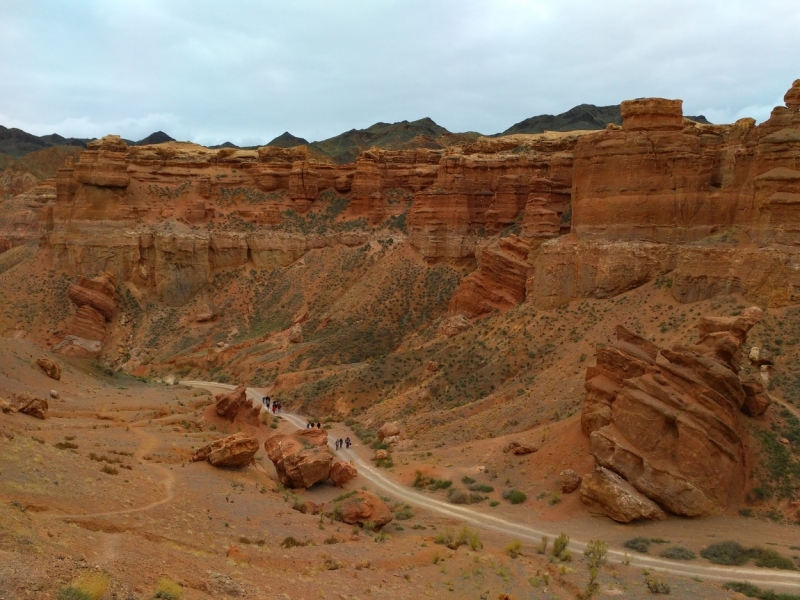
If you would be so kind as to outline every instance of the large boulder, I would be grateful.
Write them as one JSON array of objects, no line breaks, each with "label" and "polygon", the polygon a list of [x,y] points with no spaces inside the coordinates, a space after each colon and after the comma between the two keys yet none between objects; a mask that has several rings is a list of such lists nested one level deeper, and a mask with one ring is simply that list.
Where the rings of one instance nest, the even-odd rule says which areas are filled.
[{"label": "large boulder", "polygon": [[686,516],[701,516],[720,513],[744,483],[745,473],[743,435],[737,413],[758,414],[768,400],[757,383],[744,385],[739,376],[739,368],[747,332],[761,317],[761,310],[753,306],[736,317],[707,317],[698,322],[700,341],[690,347],[676,346],[671,350],[660,349],[650,342],[618,326],[616,344],[597,348],[597,365],[586,370],[586,396],[582,417],[583,430],[590,435],[590,451],[598,464],[618,474],[640,493],[673,513]]},{"label": "large boulder", "polygon": [[49,408],[47,400],[37,398],[28,392],[23,392],[15,395],[13,404],[14,408],[14,412],[18,412],[41,419],[45,419]]},{"label": "large boulder", "polygon": [[297,431],[293,435],[299,439],[315,446],[322,447],[328,447],[328,431],[320,428],[313,427]]},{"label": "large boulder", "polygon": [[399,425],[395,422],[387,422],[378,429],[377,433],[378,439],[382,441],[387,437],[398,436],[400,435],[400,430]]},{"label": "large boulder", "polygon": [[242,467],[250,463],[258,450],[259,444],[257,439],[243,433],[239,433],[217,440],[197,450],[192,456],[191,461],[208,460],[211,464],[217,467],[237,468]]},{"label": "large boulder", "polygon": [[320,481],[327,479],[330,473],[333,456],[328,447],[317,446],[308,441],[302,434],[306,430],[301,430],[292,435],[278,434],[271,436],[263,443],[268,456],[275,466],[279,479],[283,485],[293,488],[308,488]]},{"label": "large boulder", "polygon": [[215,408],[216,412],[219,416],[228,420],[233,421],[238,414],[243,409],[249,409],[251,404],[247,396],[246,390],[246,386],[239,386],[234,390],[228,393],[220,394],[215,396],[216,402]]},{"label": "large boulder", "polygon": [[61,369],[58,363],[49,358],[45,357],[41,357],[37,359],[36,363],[45,373],[49,377],[55,380],[60,380],[61,376]]},{"label": "large boulder", "polygon": [[376,529],[380,528],[392,521],[393,517],[392,512],[388,505],[380,499],[370,493],[363,491],[359,491],[358,493],[344,500],[339,509],[342,521],[348,524],[358,524],[363,526],[366,523],[373,523]]},{"label": "large boulder", "polygon": [[330,471],[330,478],[336,486],[341,487],[356,477],[358,473],[356,467],[352,461],[348,462],[339,460],[332,463]]},{"label": "large boulder", "polygon": [[619,522],[625,523],[640,519],[662,520],[667,517],[663,510],[615,473],[600,466],[595,472],[585,475],[580,488],[580,499],[592,509],[600,512]]}]

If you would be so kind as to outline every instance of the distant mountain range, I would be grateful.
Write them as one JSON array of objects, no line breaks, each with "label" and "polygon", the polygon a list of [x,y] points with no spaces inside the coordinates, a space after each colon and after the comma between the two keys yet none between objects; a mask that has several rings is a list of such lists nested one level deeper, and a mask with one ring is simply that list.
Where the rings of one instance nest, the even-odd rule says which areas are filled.
[{"label": "distant mountain range", "polygon": [[[6,128],[0,124],[0,152],[7,154],[15,158],[21,158],[29,153],[47,148],[66,146],[72,146],[86,148],[88,143],[95,138],[66,138],[58,134],[52,134],[41,136],[37,136],[16,128]],[[162,143],[175,140],[163,132],[159,131],[153,133],[141,140],[137,141],[125,140],[128,145],[146,145]]]},{"label": "distant mountain range", "polygon": [[[481,134],[476,132],[454,133],[439,125],[428,117],[414,121],[403,121],[391,124],[379,122],[365,129],[354,129],[322,141],[312,142],[285,132],[266,144],[286,148],[301,145],[308,145],[313,154],[321,155],[339,163],[351,162],[364,150],[373,147],[385,149],[440,148],[455,144],[475,141]],[[604,129],[608,123],[621,125],[622,121],[619,105],[603,106],[582,104],[558,115],[539,115],[524,120],[493,136],[516,134],[533,134],[551,131],[597,130]],[[57,134],[35,136],[19,129],[0,126],[0,152],[18,159],[32,152],[48,148],[71,146],[85,148],[91,138],[65,138]],[[125,140],[128,145],[147,145],[175,141],[171,137],[160,130],[138,141]],[[703,115],[686,117],[699,123],[710,124]],[[234,143],[226,142],[211,148],[239,148]]]}]

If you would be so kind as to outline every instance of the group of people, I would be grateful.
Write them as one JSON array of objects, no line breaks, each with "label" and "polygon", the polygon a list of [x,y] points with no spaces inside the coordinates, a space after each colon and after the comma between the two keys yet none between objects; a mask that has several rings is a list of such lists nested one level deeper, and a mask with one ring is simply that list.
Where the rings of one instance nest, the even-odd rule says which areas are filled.
[{"label": "group of people", "polygon": [[341,438],[335,441],[335,448],[337,451],[339,450],[344,446],[349,449],[351,445],[351,441],[349,437],[345,438],[347,439],[342,440]]},{"label": "group of people", "polygon": [[276,400],[271,400],[269,396],[262,397],[262,402],[266,409],[274,414],[281,412],[282,404]]},{"label": "group of people", "polygon": [[321,427],[321,423],[319,422],[316,423],[316,425],[312,422],[308,422],[305,429],[314,428],[320,429]]}]

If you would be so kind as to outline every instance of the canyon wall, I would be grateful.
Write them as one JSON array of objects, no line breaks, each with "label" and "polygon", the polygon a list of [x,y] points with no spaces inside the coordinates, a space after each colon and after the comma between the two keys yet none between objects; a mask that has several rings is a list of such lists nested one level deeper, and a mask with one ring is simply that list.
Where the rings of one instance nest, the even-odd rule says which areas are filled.
[{"label": "canyon wall", "polygon": [[761,126],[746,118],[732,125],[703,125],[683,118],[680,100],[636,99],[622,103],[623,126],[609,125],[605,131],[552,133],[485,138],[440,150],[368,150],[353,163],[340,165],[313,159],[305,147],[213,150],[185,142],[129,147],[116,135],[92,142],[75,163],[60,168],[55,179],[5,203],[0,228],[0,250],[38,239],[51,253],[54,267],[73,275],[94,276],[103,272],[152,292],[157,299],[173,307],[187,303],[219,270],[249,265],[258,270],[286,267],[310,250],[340,244],[356,246],[387,234],[408,242],[425,262],[462,265],[467,273],[450,301],[450,313],[472,317],[527,301],[548,309],[580,297],[610,297],[658,277],[666,278],[677,301],[688,302],[734,291],[764,305],[777,306],[800,302],[800,207],[800,85],[796,81],[782,106]]}]

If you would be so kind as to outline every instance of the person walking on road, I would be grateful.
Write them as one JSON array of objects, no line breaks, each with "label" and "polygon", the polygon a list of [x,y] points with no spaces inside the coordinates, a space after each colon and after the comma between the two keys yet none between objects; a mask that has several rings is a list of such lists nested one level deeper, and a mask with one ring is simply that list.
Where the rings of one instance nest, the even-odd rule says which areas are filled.
[{"label": "person walking on road", "polygon": [[349,449],[351,445],[351,441],[349,437],[349,436],[345,439],[345,443],[348,450]]}]

